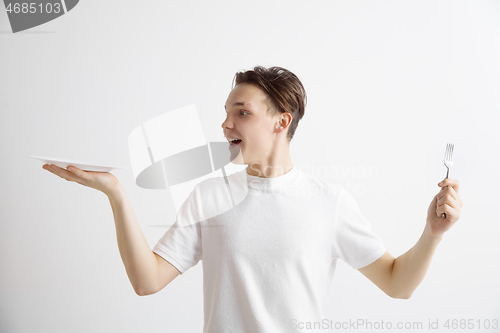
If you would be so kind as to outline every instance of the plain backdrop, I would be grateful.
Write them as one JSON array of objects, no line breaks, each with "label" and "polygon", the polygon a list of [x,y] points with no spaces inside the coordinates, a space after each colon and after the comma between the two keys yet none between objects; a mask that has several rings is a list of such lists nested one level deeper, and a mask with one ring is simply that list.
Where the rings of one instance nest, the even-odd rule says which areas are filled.
[{"label": "plain backdrop", "polygon": [[[307,90],[308,104],[290,147],[292,161],[300,170],[347,187],[392,255],[398,257],[414,245],[422,233],[430,203],[447,173],[443,161],[446,142],[455,143],[454,164],[449,177],[461,181],[462,216],[440,243],[426,277],[409,300],[391,299],[361,274],[340,260],[329,294],[324,318],[340,323],[361,320],[407,325],[405,332],[429,332],[428,323],[438,321],[442,332],[447,322],[473,319],[474,328],[461,331],[500,332],[500,248],[498,127],[500,106],[500,1],[346,1],[84,1],[58,19],[20,33],[12,34],[4,6],[0,6],[0,251],[0,332],[201,332],[203,324],[202,261],[155,295],[140,297],[134,293],[119,254],[112,211],[107,196],[97,191],[62,179],[42,169],[42,163],[27,156],[49,156],[130,167],[127,139],[133,129],[155,116],[186,105],[196,104],[207,141],[224,140],[221,124],[225,118],[224,106],[235,73],[258,65],[285,67],[299,76]],[[142,230],[152,248],[174,222],[176,213],[169,191],[139,189],[130,169],[112,171],[127,191]],[[380,332],[384,330],[359,326],[356,332]],[[408,328],[416,322],[424,329]],[[482,329],[491,321],[490,330]]]}]

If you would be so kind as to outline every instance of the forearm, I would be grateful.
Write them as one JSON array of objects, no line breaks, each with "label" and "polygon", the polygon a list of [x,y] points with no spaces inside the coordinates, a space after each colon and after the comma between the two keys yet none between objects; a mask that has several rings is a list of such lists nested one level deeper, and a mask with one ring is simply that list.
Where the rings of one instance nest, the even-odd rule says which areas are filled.
[{"label": "forearm", "polygon": [[108,195],[109,200],[113,211],[116,229],[117,240],[120,254],[130,281],[135,291],[139,295],[144,295],[152,288],[154,288],[155,278],[157,275],[157,260],[142,232],[137,221],[137,219],[123,187],[120,183],[113,192]]},{"label": "forearm", "polygon": [[426,227],[417,243],[408,251],[395,259],[391,276],[391,285],[393,289],[393,294],[403,298],[409,298],[424,278],[427,272],[436,249],[442,238],[442,237],[431,237]]}]

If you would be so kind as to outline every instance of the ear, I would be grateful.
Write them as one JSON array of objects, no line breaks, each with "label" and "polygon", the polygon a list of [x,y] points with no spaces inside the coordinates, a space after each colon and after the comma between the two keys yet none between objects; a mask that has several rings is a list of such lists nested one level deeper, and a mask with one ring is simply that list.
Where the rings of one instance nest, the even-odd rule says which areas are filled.
[{"label": "ear", "polygon": [[277,130],[281,130],[288,127],[291,123],[293,119],[292,115],[291,114],[287,112],[283,112],[279,118],[277,124],[276,128]]}]

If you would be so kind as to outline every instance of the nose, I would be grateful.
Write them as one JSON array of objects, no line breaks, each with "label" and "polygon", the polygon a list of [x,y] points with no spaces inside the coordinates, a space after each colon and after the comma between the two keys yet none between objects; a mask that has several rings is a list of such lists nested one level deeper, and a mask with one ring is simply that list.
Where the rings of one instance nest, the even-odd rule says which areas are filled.
[{"label": "nose", "polygon": [[[233,123],[230,118],[231,118],[229,114],[226,117],[226,118],[221,125],[221,126],[223,129],[232,127]],[[232,126],[229,126],[230,125]]]}]

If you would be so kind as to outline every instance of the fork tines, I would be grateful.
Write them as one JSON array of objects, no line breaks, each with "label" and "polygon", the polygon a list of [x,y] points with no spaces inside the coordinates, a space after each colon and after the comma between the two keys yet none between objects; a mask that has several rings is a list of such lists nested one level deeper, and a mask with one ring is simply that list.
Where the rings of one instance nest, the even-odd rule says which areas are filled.
[{"label": "fork tines", "polygon": [[448,143],[446,149],[445,156],[445,160],[450,161],[452,161],[453,152],[454,146],[454,144]]}]

